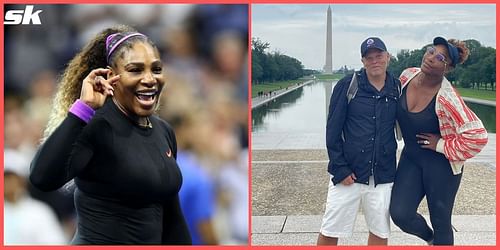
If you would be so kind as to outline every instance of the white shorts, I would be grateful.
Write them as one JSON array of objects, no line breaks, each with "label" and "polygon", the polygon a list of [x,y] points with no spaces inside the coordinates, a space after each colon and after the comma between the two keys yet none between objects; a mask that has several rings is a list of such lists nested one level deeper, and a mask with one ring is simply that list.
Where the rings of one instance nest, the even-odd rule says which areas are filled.
[{"label": "white shorts", "polygon": [[381,238],[388,238],[390,234],[390,224],[389,207],[392,187],[394,183],[378,184],[375,188],[373,176],[369,177],[369,185],[356,183],[347,186],[340,183],[335,185],[329,180],[329,185],[325,213],[322,222],[320,233],[325,236],[338,238],[351,236],[353,231],[355,222],[360,205],[361,203],[367,226],[370,232]]}]

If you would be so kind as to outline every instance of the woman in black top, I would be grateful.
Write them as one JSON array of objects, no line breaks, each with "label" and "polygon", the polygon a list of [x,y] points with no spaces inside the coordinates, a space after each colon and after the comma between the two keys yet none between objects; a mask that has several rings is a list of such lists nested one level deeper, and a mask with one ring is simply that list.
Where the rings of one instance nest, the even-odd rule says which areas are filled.
[{"label": "woman in black top", "polygon": [[31,165],[30,181],[38,188],[45,191],[58,189],[74,178],[75,202],[78,218],[77,232],[73,239],[72,244],[192,244],[179,204],[178,193],[183,179],[175,159],[177,151],[175,135],[170,125],[153,114],[158,104],[159,97],[165,82],[158,50],[147,37],[125,26],[103,30],[71,61],[65,71],[56,96],[50,122],[45,132],[45,138]]}]

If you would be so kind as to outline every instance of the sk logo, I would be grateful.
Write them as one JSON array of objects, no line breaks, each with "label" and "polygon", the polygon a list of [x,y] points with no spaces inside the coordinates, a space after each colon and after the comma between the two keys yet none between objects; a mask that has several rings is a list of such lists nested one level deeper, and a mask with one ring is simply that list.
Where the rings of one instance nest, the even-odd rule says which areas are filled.
[{"label": "sk logo", "polygon": [[32,24],[37,25],[41,25],[41,21],[39,15],[42,11],[43,10],[37,10],[33,13],[34,7],[33,5],[26,5],[25,10],[10,10],[5,13],[4,20],[4,24],[7,25],[19,25],[17,24],[27,25]]},{"label": "sk logo", "polygon": [[168,152],[166,152],[167,157],[169,157],[169,159],[172,155],[171,149],[170,148]]}]

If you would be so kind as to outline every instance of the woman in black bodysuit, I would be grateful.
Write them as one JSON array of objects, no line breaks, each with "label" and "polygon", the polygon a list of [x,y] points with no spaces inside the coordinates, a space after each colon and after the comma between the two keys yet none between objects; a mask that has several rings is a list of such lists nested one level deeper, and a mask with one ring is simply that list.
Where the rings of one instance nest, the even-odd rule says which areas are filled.
[{"label": "woman in black bodysuit", "polygon": [[30,181],[41,190],[48,191],[57,189],[74,179],[75,191],[75,202],[78,218],[78,228],[71,244],[191,244],[189,233],[179,205],[178,193],[182,182],[182,177],[176,162],[177,149],[175,135],[169,124],[154,115],[160,94],[165,82],[158,50],[148,38],[126,26],[103,30],[76,55],[65,70],[55,100],[50,122],[45,132],[45,138],[31,165]]},{"label": "woman in black bodysuit", "polygon": [[[465,161],[479,153],[486,144],[488,139],[488,135],[481,121],[477,116],[466,104],[445,76],[468,58],[469,51],[464,42],[454,39],[447,40],[441,37],[436,37],[423,56],[420,68],[411,68],[404,70],[400,77],[402,87],[402,91],[397,110],[397,117],[405,144],[400,157],[392,191],[390,209],[391,218],[397,226],[407,233],[415,235],[432,245],[454,245],[454,236],[452,228],[452,215],[455,198],[459,188]],[[427,223],[423,216],[416,211],[424,197],[426,197],[432,229]]]}]

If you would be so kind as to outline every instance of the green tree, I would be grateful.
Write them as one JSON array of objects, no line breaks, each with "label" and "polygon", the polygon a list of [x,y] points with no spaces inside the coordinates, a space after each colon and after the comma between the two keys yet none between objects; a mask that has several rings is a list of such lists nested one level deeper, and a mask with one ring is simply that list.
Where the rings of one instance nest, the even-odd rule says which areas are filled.
[{"label": "green tree", "polygon": [[260,62],[260,58],[256,56],[254,57],[252,57],[252,83],[259,83],[262,81],[263,73],[263,69]]},{"label": "green tree", "polygon": [[265,62],[265,51],[269,48],[270,44],[266,42],[262,42],[259,38],[252,38],[252,83],[258,83],[263,82],[264,78],[264,67],[263,63]]},{"label": "green tree", "polygon": [[[447,78],[452,84],[467,88],[484,85],[489,85],[490,89],[494,90],[496,83],[496,49],[482,46],[478,40],[464,40],[470,52],[469,58],[462,65],[458,65],[454,70],[447,74]],[[387,70],[397,77],[405,69],[411,67],[420,67],[422,59],[429,44],[419,49],[410,51],[408,50],[401,50],[396,56],[392,56]]]},{"label": "green tree", "polygon": [[252,83],[255,84],[267,82],[290,80],[298,79],[306,74],[304,67],[300,61],[295,58],[283,54],[278,51],[271,53],[266,52],[270,45],[269,43],[263,42],[258,38],[252,38]]}]

